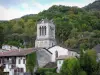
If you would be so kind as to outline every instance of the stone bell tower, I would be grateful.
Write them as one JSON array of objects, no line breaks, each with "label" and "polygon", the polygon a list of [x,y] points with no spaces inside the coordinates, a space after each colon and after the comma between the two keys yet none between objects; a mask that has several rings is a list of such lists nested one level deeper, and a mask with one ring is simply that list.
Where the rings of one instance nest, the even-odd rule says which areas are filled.
[{"label": "stone bell tower", "polygon": [[54,46],[56,44],[55,37],[55,25],[54,25],[52,20],[49,21],[48,19],[43,19],[38,23],[37,24],[37,36],[35,42],[35,47],[39,47],[48,48]]}]

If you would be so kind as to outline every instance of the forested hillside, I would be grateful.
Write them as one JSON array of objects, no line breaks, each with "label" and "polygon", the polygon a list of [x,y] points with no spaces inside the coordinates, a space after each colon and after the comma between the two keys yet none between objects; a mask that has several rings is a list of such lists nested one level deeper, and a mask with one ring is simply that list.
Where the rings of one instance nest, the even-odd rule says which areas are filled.
[{"label": "forested hillside", "polygon": [[[8,21],[1,21],[0,23],[0,43],[6,44],[17,45],[15,46],[26,47],[33,47],[34,45],[34,41],[36,37],[36,23],[40,20],[44,18],[53,19],[54,22],[56,26],[56,38],[59,45],[62,45],[69,48],[91,48],[96,45],[99,44],[100,44],[100,11],[88,11],[85,6],[85,8],[71,7],[59,5],[60,6],[55,5],[51,7],[47,10],[44,10],[44,11],[37,14],[26,15],[18,19],[16,19]],[[5,37],[4,38],[4,40],[2,38],[2,42],[1,43],[1,38]],[[95,8],[97,8],[96,6]],[[98,1],[99,3],[99,0]],[[100,8],[100,5],[99,6]],[[2,34],[2,37],[1,36]]]},{"label": "forested hillside", "polygon": [[95,11],[100,11],[100,0],[94,0],[96,1],[84,7],[86,10]]}]

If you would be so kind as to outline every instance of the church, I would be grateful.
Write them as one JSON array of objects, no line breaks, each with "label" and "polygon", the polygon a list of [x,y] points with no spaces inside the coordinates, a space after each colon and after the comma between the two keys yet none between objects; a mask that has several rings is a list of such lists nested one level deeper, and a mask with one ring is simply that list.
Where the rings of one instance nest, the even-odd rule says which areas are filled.
[{"label": "church", "polygon": [[[37,57],[36,59],[37,63],[37,67],[42,68],[50,63],[54,63],[53,64],[55,63],[57,68],[57,72],[59,72],[65,58],[67,58],[71,56],[78,56],[78,53],[74,51],[58,46],[56,41],[55,34],[55,25],[52,20],[44,19],[43,19],[37,23],[37,34],[35,42],[35,47],[33,48],[17,49],[14,48],[14,50],[9,50],[4,52],[0,52],[0,64],[1,66],[5,66],[4,68],[4,72],[7,73],[9,74],[7,75],[14,75],[18,74],[23,75],[26,73],[26,57],[27,55],[32,53],[35,52],[36,52],[36,57]],[[6,47],[8,47],[7,45]]]},{"label": "church", "polygon": [[77,52],[72,51],[62,47],[58,46],[56,41],[55,34],[55,25],[52,20],[44,19],[41,20],[41,21],[37,23],[37,36],[35,42],[35,48],[42,48],[39,50],[37,50],[37,59],[39,67],[42,67],[51,62],[55,62],[56,63],[58,58],[62,56],[77,56],[78,55]]}]

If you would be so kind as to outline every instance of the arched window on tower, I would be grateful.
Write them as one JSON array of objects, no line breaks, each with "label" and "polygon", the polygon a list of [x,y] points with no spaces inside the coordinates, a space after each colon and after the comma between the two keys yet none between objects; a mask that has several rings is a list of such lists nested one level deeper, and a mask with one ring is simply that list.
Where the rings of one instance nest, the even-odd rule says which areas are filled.
[{"label": "arched window on tower", "polygon": [[41,27],[39,29],[40,35],[41,37],[41,35],[42,28]]},{"label": "arched window on tower", "polygon": [[44,27],[42,25],[42,37],[44,34]]},{"label": "arched window on tower", "polygon": [[44,28],[45,34],[46,36],[46,25]]}]

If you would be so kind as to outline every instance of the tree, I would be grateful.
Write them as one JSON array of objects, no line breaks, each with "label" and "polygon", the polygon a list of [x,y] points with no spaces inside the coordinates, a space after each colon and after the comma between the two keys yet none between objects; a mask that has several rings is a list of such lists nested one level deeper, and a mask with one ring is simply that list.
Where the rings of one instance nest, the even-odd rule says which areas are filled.
[{"label": "tree", "polygon": [[87,50],[83,52],[81,50],[80,59],[80,63],[81,67],[87,74],[88,75],[92,75],[94,71],[95,73],[97,64],[96,59],[96,52],[93,50]]},{"label": "tree", "polygon": [[4,66],[0,66],[0,75],[4,75],[3,70],[4,72]]},{"label": "tree", "polygon": [[78,75],[79,71],[80,71],[80,67],[79,60],[76,58],[73,57],[65,60],[64,61],[64,62],[61,69],[61,74],[66,75]]},{"label": "tree", "polygon": [[27,72],[28,72],[32,73],[30,74],[33,75],[34,69],[36,65],[36,52],[34,52],[26,56],[26,66]]},{"label": "tree", "polygon": [[0,26],[0,48],[1,48],[4,41],[4,39],[3,28],[4,27]]}]

